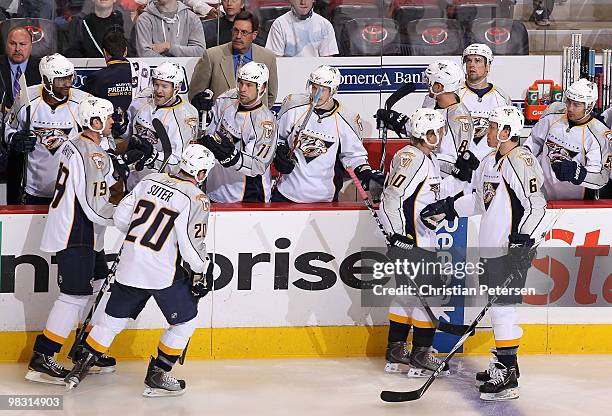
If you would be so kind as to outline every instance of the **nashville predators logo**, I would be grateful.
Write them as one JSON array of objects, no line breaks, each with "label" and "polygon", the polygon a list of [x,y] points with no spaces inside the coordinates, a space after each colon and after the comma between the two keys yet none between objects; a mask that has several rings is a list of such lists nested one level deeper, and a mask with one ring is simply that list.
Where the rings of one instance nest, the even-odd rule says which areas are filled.
[{"label": "nashville predators logo", "polygon": [[465,132],[468,132],[473,124],[472,123],[471,117],[466,115],[462,115],[454,118],[455,121],[461,124],[461,130]]},{"label": "nashville predators logo", "polygon": [[474,126],[474,138],[481,138],[485,136],[489,125],[489,121],[488,119],[489,115],[489,111],[475,111],[471,113]]},{"label": "nashville predators logo", "polygon": [[[232,129],[224,124],[220,124],[218,128],[219,133],[222,135],[227,137],[231,139],[233,144],[235,144],[241,141],[239,137],[239,133],[233,134]],[[214,136],[218,137],[217,135]]]},{"label": "nashville predators logo", "polygon": [[146,126],[137,122],[134,125],[135,135],[141,138],[145,139],[154,145],[158,143],[158,139],[153,129]]},{"label": "nashville predators logo", "polygon": [[603,132],[604,137],[609,141],[610,145],[612,145],[612,130],[607,130]]},{"label": "nashville predators logo", "polygon": [[440,199],[440,183],[433,183],[431,184],[430,185],[430,190],[434,195],[436,201]]},{"label": "nashville predators logo", "polygon": [[327,153],[328,149],[335,143],[325,141],[318,137],[312,136],[301,132],[298,147],[302,153],[308,163],[315,159],[323,154]]},{"label": "nashville predators logo", "polygon": [[521,152],[518,156],[518,158],[522,159],[525,163],[527,167],[532,167],[534,164],[533,156],[528,152]]},{"label": "nashville predators logo", "polygon": [[271,139],[274,133],[274,124],[272,121],[268,120],[264,120],[261,124],[261,128],[263,132],[263,136],[265,140],[267,140]]},{"label": "nashville predators logo", "polygon": [[548,148],[548,156],[551,162],[558,160],[572,160],[577,154],[578,156],[578,151],[576,150],[569,149],[553,141],[549,138],[547,138],[545,143]]},{"label": "nashville predators logo", "polygon": [[68,140],[68,134],[71,129],[66,129],[52,128],[48,129],[42,128],[34,131],[38,141],[44,146],[45,146],[50,153],[54,154],[57,150],[64,142]]},{"label": "nashville predators logo", "polygon": [[210,212],[210,201],[208,197],[204,194],[202,193],[197,195],[196,194],[195,200],[201,202],[204,210],[208,212],[209,210]]},{"label": "nashville predators logo", "polygon": [[484,182],[483,187],[483,200],[486,208],[488,209],[489,206],[492,200],[495,196],[496,194],[496,190],[499,184],[499,183],[488,182]]},{"label": "nashville predators logo", "polygon": [[416,154],[411,151],[407,151],[399,154],[399,163],[400,167],[404,168],[408,167],[416,156]]},{"label": "nashville predators logo", "polygon": [[94,165],[97,169],[102,170],[104,167],[104,156],[100,153],[93,153],[89,155]]}]

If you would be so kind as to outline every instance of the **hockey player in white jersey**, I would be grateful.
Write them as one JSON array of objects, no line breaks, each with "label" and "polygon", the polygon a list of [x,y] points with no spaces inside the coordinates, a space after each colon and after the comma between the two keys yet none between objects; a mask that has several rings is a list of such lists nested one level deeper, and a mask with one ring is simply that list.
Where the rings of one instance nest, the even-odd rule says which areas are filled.
[{"label": "hockey player in white jersey", "polygon": [[77,109],[78,104],[87,94],[72,87],[75,77],[74,65],[59,53],[42,57],[39,66],[42,84],[28,87],[29,103],[20,107],[15,106],[11,111],[6,132],[6,139],[12,150],[27,153],[25,186],[23,199],[25,204],[48,205],[53,195],[56,175],[60,156],[58,150],[63,143],[72,138],[78,136]]},{"label": "hockey player in white jersey", "polygon": [[[84,352],[79,361],[65,379],[67,388],[74,388],[84,379],[92,365],[110,346],[114,339],[127,325],[130,318],[136,318],[152,296],[170,325],[160,339],[157,357],[151,358],[145,379],[144,395],[150,397],[184,394],[186,383],[168,374],[181,355],[195,329],[198,300],[212,289],[212,264],[207,256],[205,242],[210,205],[209,198],[197,187],[203,182],[215,163],[214,157],[209,150],[198,144],[190,144],[184,149],[177,174],[155,173],[146,176],[117,206],[114,216],[115,225],[126,235],[111,295],[101,320],[93,328],[85,341]],[[182,259],[188,263],[191,273],[181,266]]]},{"label": "hockey player in white jersey", "polygon": [[[439,160],[443,178],[451,173],[456,161],[463,158],[457,158],[471,147],[474,134],[474,126],[470,112],[457,93],[464,86],[464,72],[456,62],[445,60],[440,60],[429,65],[425,72],[425,81],[429,87],[429,94],[435,101],[435,109],[441,112],[446,121],[446,134],[442,139],[436,153]],[[403,135],[407,133],[406,127],[409,127],[406,116],[393,110],[378,109],[377,116],[399,135]],[[465,160],[474,168],[476,161],[476,157],[470,152]]]},{"label": "hockey player in white jersey", "polygon": [[[437,264],[435,249],[435,231],[428,228],[417,215],[427,205],[449,195],[455,195],[462,188],[464,183],[449,175],[442,181],[438,159],[434,151],[444,136],[446,123],[443,117],[438,111],[427,108],[419,108],[411,117],[411,143],[397,152],[393,158],[382,195],[380,207],[380,218],[387,232],[391,235],[388,255],[392,260],[401,259],[409,259],[416,262],[422,260],[427,264]],[[423,308],[414,305],[414,299],[407,304],[396,300],[391,306],[389,314],[390,325],[388,339],[385,372],[399,372],[401,364],[410,366],[408,377],[421,377],[428,376],[439,367],[441,361],[430,352],[436,328]],[[420,275],[413,278],[418,285],[437,285],[440,276],[430,275]],[[414,327],[412,352],[408,350],[406,340],[411,328]],[[442,374],[449,375],[449,369],[447,365]]]},{"label": "hockey player in white jersey", "polygon": [[[527,272],[535,255],[534,242],[541,239],[546,230],[546,201],[542,192],[543,172],[534,155],[526,148],[519,145],[520,134],[524,121],[523,114],[514,106],[503,106],[492,111],[489,120],[490,124],[487,137],[490,146],[497,149],[483,159],[475,173],[473,181],[475,192],[461,197],[453,203],[453,198],[428,205],[422,212],[422,217],[429,218],[440,214],[464,216],[481,215],[479,238],[480,256],[484,271],[479,277],[480,283],[491,288],[501,288],[511,272],[515,276],[509,288],[524,288]],[[517,354],[523,332],[519,324],[515,304],[523,302],[521,295],[501,295],[490,310],[496,348],[489,369],[476,375],[477,380],[485,383],[480,386],[481,400],[507,400],[519,397]]]},{"label": "hockey player in white jersey", "polygon": [[213,109],[213,118],[200,142],[212,152],[219,163],[210,173],[206,185],[207,194],[213,202],[229,203],[236,202],[269,202],[271,193],[271,178],[270,169],[276,146],[276,120],[272,112],[261,102],[267,91],[269,73],[268,68],[262,63],[250,62],[239,68],[237,76],[237,87],[222,94],[216,99]]},{"label": "hockey player in white jersey", "polygon": [[612,160],[608,146],[612,133],[608,128],[591,114],[598,97],[597,85],[585,79],[580,79],[572,84],[565,92],[564,102],[550,105],[532,130],[524,145],[537,157],[544,172],[543,192],[548,200],[572,199],[577,200],[597,198],[597,190],[606,185],[609,179]]},{"label": "hockey player in white jersey", "polygon": [[[109,101],[89,96],[79,103],[77,120],[84,130],[79,136],[63,143],[58,149],[59,165],[56,174],[55,189],[41,243],[41,251],[57,253],[59,295],[50,313],[43,333],[37,336],[26,379],[46,383],[61,384],[68,371],[53,359],[54,354],[59,352],[70,333],[74,329],[93,294],[98,291],[108,272],[104,250],[104,233],[106,226],[113,225],[114,206],[109,202],[110,188],[115,183],[113,167],[110,157],[100,146],[101,137],[111,133],[113,106]],[[113,369],[114,359],[102,355],[95,365],[106,372]],[[100,314],[95,314],[91,322],[95,322]]]},{"label": "hockey player in white jersey", "polygon": [[159,119],[167,131],[171,143],[172,153],[169,158],[166,171],[176,173],[183,150],[186,145],[195,140],[198,122],[198,114],[196,109],[179,95],[184,76],[184,71],[180,65],[170,62],[164,62],[152,70],[151,78],[152,82],[152,92],[149,90],[133,100],[128,111],[128,116],[130,124],[128,128],[129,143],[127,148],[143,151],[147,160],[136,164],[136,172],[131,173],[128,183],[128,188],[132,189],[138,181],[150,173],[157,171],[165,158],[161,144],[152,125],[153,118]]},{"label": "hockey player in white jersey", "polygon": [[[278,130],[279,142],[274,161],[277,169],[282,175],[272,198],[272,202],[297,202],[302,203],[335,201],[342,186],[342,168],[352,168],[367,190],[372,180],[382,185],[384,177],[380,172],[372,170],[368,163],[367,153],[362,142],[362,128],[359,114],[350,114],[334,96],[338,89],[341,81],[340,73],[336,68],[323,64],[312,72],[307,83],[308,94],[291,94],[285,98],[278,116]],[[306,120],[306,124],[296,138],[296,134]],[[309,108],[314,101],[314,111],[309,112]]]}]

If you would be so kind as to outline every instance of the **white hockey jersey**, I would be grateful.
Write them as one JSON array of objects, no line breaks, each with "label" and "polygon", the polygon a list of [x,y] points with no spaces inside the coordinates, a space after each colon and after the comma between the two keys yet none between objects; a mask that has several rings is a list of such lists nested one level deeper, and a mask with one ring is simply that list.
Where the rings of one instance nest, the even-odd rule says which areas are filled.
[{"label": "white hockey jersey", "polygon": [[[342,184],[341,172],[335,172],[337,158],[344,167],[354,168],[368,163],[367,153],[363,145],[361,135],[362,131],[360,115],[349,114],[344,110],[342,104],[334,100],[336,105],[332,110],[323,112],[318,110],[313,112],[297,141],[294,154],[296,161],[295,167],[291,173],[282,177],[278,185],[278,191],[291,201],[303,203],[318,202],[330,202],[334,199]],[[309,96],[305,94],[292,94],[286,97],[279,113],[278,130],[279,140],[288,143],[288,147],[292,148],[296,140],[294,132],[302,123],[309,109]]]},{"label": "white hockey jersey", "polygon": [[382,195],[379,211],[383,226],[388,232],[412,236],[417,246],[431,250],[435,247],[436,233],[425,226],[420,219],[420,213],[425,206],[436,201],[457,193],[463,189],[464,184],[451,175],[442,180],[438,159],[433,152],[428,156],[415,146],[407,145],[396,153],[392,159],[389,172]]},{"label": "white hockey jersey", "polygon": [[47,252],[57,252],[70,247],[92,247],[97,251],[104,249],[104,232],[106,227],[113,224],[112,218],[115,207],[109,202],[110,194],[110,188],[114,183],[112,162],[106,152],[89,138],[81,134],[77,137],[64,143],[58,150],[59,162],[56,178],[55,190],[42,237],[41,250]]},{"label": "white hockey jersey", "polygon": [[526,147],[518,146],[504,155],[494,151],[484,158],[475,172],[472,183],[476,192],[463,196],[456,201],[454,206],[459,216],[468,216],[482,214],[479,236],[479,245],[482,257],[493,258],[505,254],[509,243],[508,237],[512,233],[520,233],[529,235],[536,240],[540,239],[540,234],[545,231],[544,219],[546,212],[546,200],[542,192],[542,185],[544,181],[543,172],[534,155]]},{"label": "white hockey jersey", "polygon": [[118,205],[114,214],[115,224],[119,230],[127,234],[124,241],[122,255],[117,268],[116,279],[119,283],[129,286],[148,289],[161,289],[171,286],[177,275],[177,269],[184,259],[195,273],[205,271],[208,263],[205,241],[210,204],[208,197],[192,183],[166,173],[153,173],[144,178],[136,186]]},{"label": "white hockey jersey", "polygon": [[276,147],[276,136],[277,124],[274,116],[267,106],[261,105],[252,109],[245,109],[239,105],[237,89],[231,89],[218,97],[213,108],[213,120],[207,128],[205,133],[212,134],[218,131],[232,139],[235,145],[240,152],[240,160],[233,166],[226,168],[217,163],[209,174],[206,184],[207,193],[212,201],[224,203],[239,202],[269,202],[271,193],[271,177],[270,168]]},{"label": "white hockey jersey", "polygon": [[[30,128],[35,134],[37,139],[34,150],[27,155],[26,185],[24,190],[30,195],[48,198],[53,197],[56,176],[60,157],[58,150],[64,142],[78,136],[80,128],[77,122],[77,106],[88,94],[76,89],[72,88],[66,101],[58,105],[51,106],[44,101],[42,97],[43,85],[28,86],[28,95],[30,99]],[[9,123],[6,130],[7,138],[13,133],[25,128],[27,111],[25,106],[18,108],[13,108],[9,116]]]},{"label": "white hockey jersey", "polygon": [[450,174],[459,154],[463,153],[465,150],[470,149],[473,144],[474,125],[469,111],[463,102],[459,102],[451,105],[444,109],[438,109],[442,114],[446,121],[446,134],[441,140],[436,152],[440,165],[442,176],[444,178]]},{"label": "white hockey jersey", "polygon": [[128,188],[132,189],[139,181],[147,175],[158,171],[165,157],[161,144],[155,133],[152,123],[153,118],[159,119],[165,128],[171,143],[172,151],[166,168],[166,172],[178,173],[178,166],[184,147],[196,138],[198,122],[198,112],[191,104],[178,97],[174,105],[159,107],[155,106],[152,97],[139,97],[133,100],[128,111],[130,125],[127,132],[131,136],[137,136],[150,141],[159,153],[153,169],[144,168],[141,172],[133,171],[128,179]]},{"label": "white hockey jersey", "polygon": [[[566,108],[564,103],[553,103],[545,112],[538,122],[533,128],[530,136],[524,144],[537,157],[544,173],[544,181],[543,192],[548,200],[572,199],[577,200],[584,199],[586,188],[593,189],[598,189],[606,185],[610,176],[610,151],[608,143],[612,137],[612,131],[598,120],[593,118],[582,124],[570,123],[566,115]],[[585,166],[587,173],[585,180],[581,185],[575,185],[570,182],[562,182],[557,179],[551,166],[551,160],[559,158],[573,160]]]}]

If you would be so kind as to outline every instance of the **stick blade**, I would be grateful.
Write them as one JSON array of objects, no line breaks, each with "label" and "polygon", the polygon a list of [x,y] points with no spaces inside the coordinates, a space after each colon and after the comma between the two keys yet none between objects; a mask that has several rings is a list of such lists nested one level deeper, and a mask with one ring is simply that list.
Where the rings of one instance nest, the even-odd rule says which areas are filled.
[{"label": "stick blade", "polygon": [[388,402],[400,402],[413,401],[419,399],[422,395],[422,388],[417,390],[404,392],[388,391],[382,391],[380,395],[381,400]]},{"label": "stick blade", "polygon": [[413,92],[416,91],[416,84],[412,82],[408,82],[391,94],[385,103],[385,109],[391,109],[400,99]]}]

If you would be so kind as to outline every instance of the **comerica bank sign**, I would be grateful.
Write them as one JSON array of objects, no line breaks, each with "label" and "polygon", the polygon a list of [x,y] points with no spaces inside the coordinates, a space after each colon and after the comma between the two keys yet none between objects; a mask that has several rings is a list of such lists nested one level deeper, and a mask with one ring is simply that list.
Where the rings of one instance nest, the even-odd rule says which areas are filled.
[{"label": "comerica bank sign", "polygon": [[414,82],[417,86],[417,91],[427,91],[427,87],[424,83],[424,79],[423,75],[427,65],[410,65],[392,66],[364,65],[362,66],[336,66],[339,70],[341,74],[341,84],[338,90],[343,93],[368,93],[393,92],[407,82]]}]

